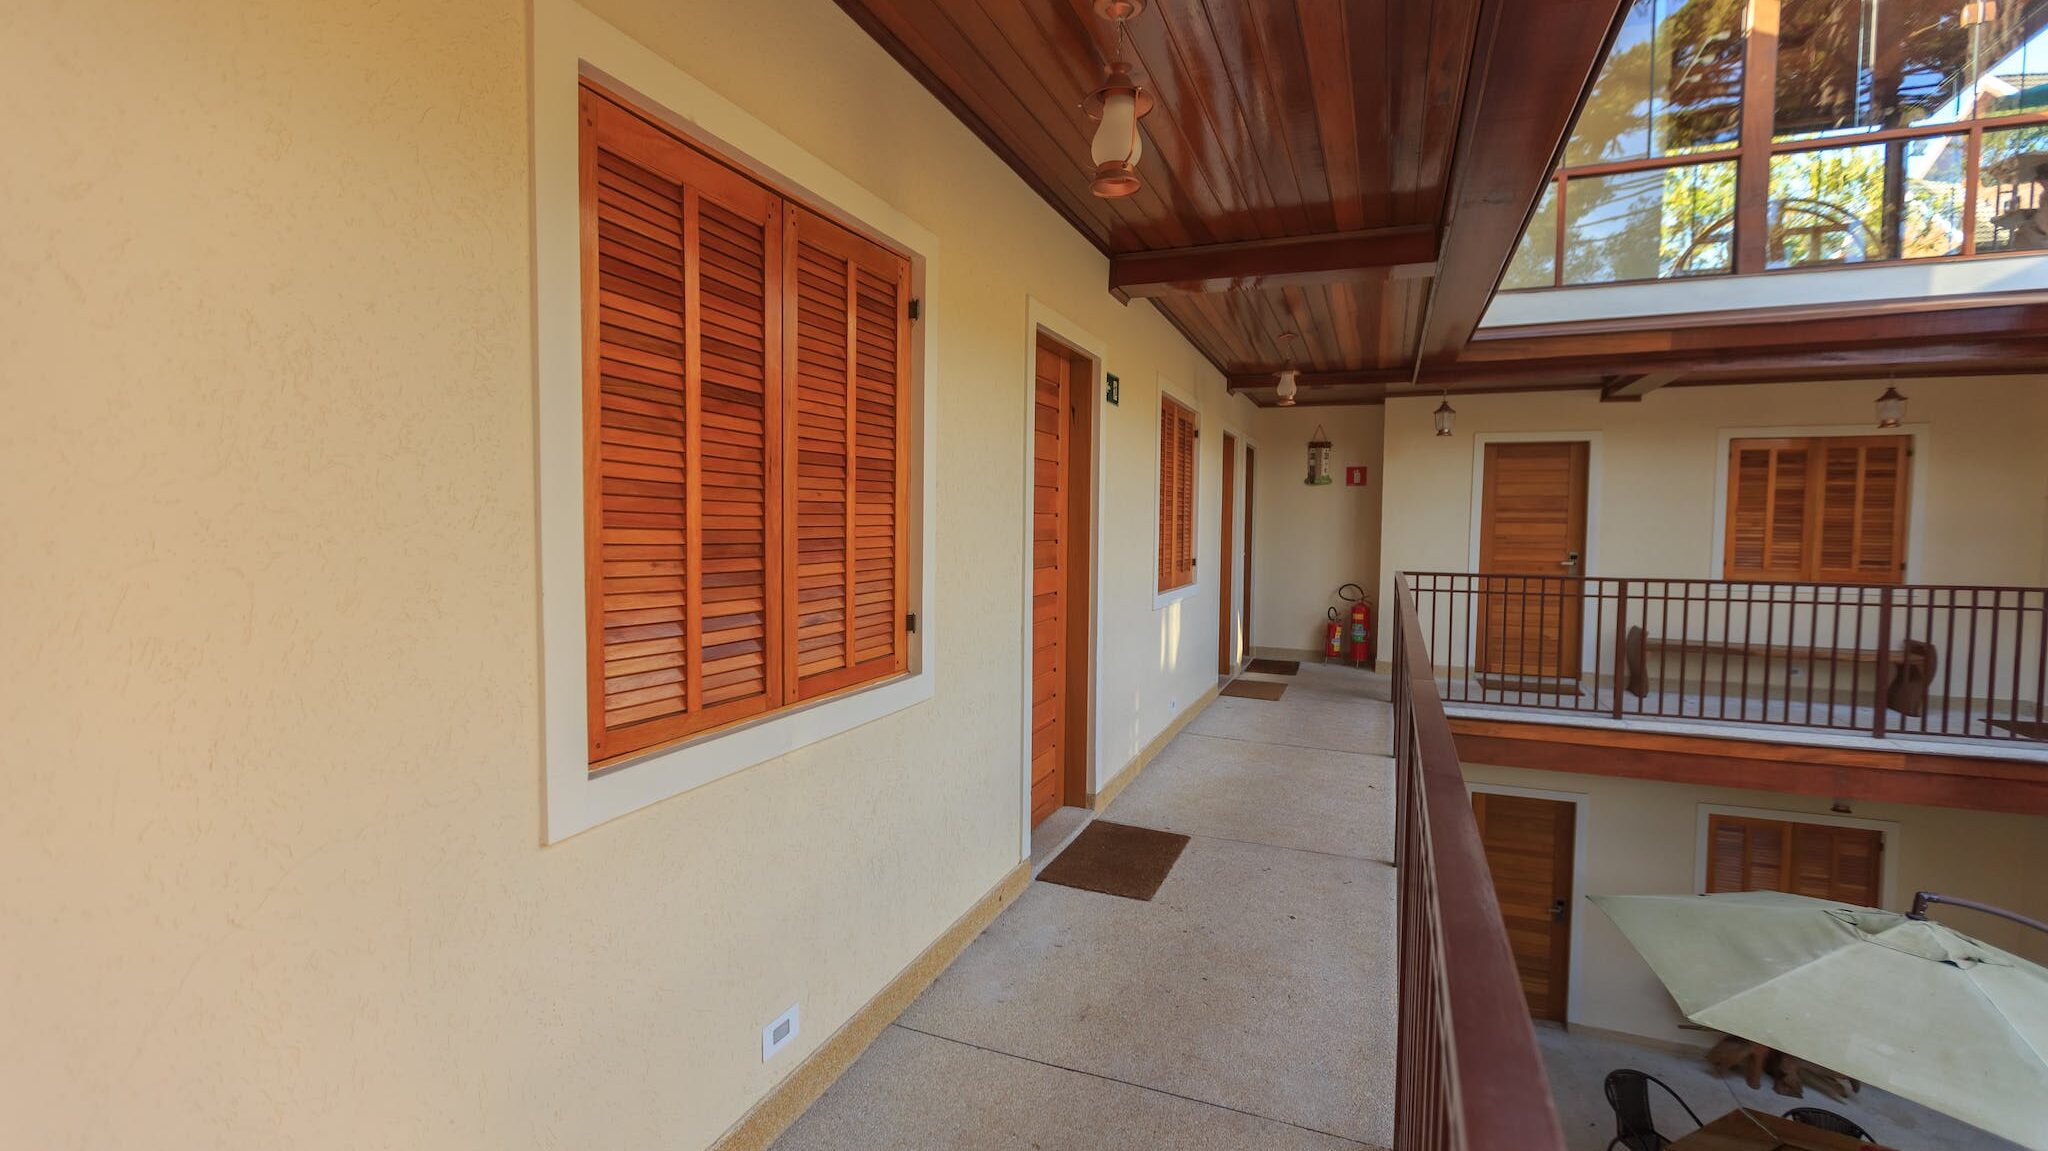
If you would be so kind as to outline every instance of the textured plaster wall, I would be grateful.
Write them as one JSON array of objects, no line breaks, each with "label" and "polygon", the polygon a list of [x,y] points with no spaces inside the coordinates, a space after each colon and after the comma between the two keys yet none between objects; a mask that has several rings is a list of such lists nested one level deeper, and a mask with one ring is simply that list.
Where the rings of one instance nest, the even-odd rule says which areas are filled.
[{"label": "textured plaster wall", "polygon": [[[1385,587],[1400,570],[1470,571],[1474,460],[1480,432],[1599,432],[1598,477],[1588,502],[1598,525],[1589,575],[1716,577],[1714,509],[1726,497],[1715,480],[1724,429],[1873,427],[1873,402],[1884,380],[1706,388],[1667,388],[1635,404],[1601,404],[1591,392],[1458,397],[1456,435],[1437,439],[1429,426],[1435,398],[1398,399],[1386,405],[1387,509],[1381,565]],[[1926,426],[1925,450],[1914,461],[1912,483],[1925,497],[1911,530],[1919,563],[1909,576],[1920,583],[2035,584],[2044,575],[2044,507],[2048,507],[2048,394],[2041,377],[1912,380],[1900,386],[1910,397],[1908,423]]]},{"label": "textured plaster wall", "polygon": [[[1702,1032],[1681,1028],[1682,1017],[1653,972],[1607,917],[1583,899],[1588,895],[1699,892],[1696,869],[1702,851],[1698,821],[1702,804],[1749,808],[1793,818],[1829,813],[1830,801],[1824,798],[1467,764],[1464,772],[1468,783],[1497,784],[1584,796],[1584,870],[1576,877],[1573,905],[1579,920],[1570,1022],[1667,1040],[1703,1044]],[[1928,889],[1977,899],[2042,917],[2048,907],[2048,819],[1930,807],[1856,803],[1852,817],[1888,822],[1886,851],[1894,879],[1883,895],[1887,907],[1901,911],[1910,907],[1914,891]],[[1957,929],[2040,962],[2048,962],[2048,943],[2039,934],[1981,914],[1949,909],[1935,915]]]},{"label": "textured plaster wall", "polygon": [[[19,1147],[704,1147],[1013,866],[1019,854],[1025,299],[1037,296],[1105,341],[1125,398],[1106,414],[1100,770],[1112,773],[1214,680],[1216,532],[1204,530],[1198,593],[1159,612],[1151,600],[1154,404],[1161,375],[1201,398],[1206,426],[1250,413],[1154,311],[1109,299],[1104,261],[827,0],[735,5],[698,0],[609,0],[600,13],[932,230],[945,249],[938,403],[937,695],[921,705],[542,849],[526,10],[518,0],[338,4],[25,0],[0,39],[0,105],[9,109],[0,210],[0,719],[9,792],[0,820],[0,1108]],[[759,1028],[794,1000],[803,1003],[802,1037],[772,1065],[759,1062]],[[1214,525],[1221,436],[1203,437],[1202,510]]]},{"label": "textured plaster wall", "polygon": [[[1344,607],[1335,594],[1342,584],[1353,581],[1364,587],[1378,605],[1387,601],[1376,585],[1380,563],[1382,497],[1386,482],[1382,453],[1385,409],[1381,406],[1260,408],[1255,423],[1260,446],[1255,494],[1254,644],[1267,647],[1319,651],[1323,648],[1327,606]],[[1327,486],[1306,485],[1307,446],[1319,427],[1333,446],[1330,463],[1333,482]],[[1363,489],[1344,485],[1347,465],[1368,466],[1368,483]]]}]

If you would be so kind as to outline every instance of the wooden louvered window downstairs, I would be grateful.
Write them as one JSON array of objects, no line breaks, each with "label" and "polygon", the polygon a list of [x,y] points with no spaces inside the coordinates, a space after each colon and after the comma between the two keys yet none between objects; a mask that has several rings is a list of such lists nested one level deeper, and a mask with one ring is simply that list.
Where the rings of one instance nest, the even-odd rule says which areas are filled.
[{"label": "wooden louvered window downstairs", "polygon": [[1158,592],[1165,593],[1194,583],[1195,472],[1198,428],[1195,412],[1171,398],[1161,395],[1158,466]]},{"label": "wooden louvered window downstairs", "polygon": [[1706,892],[1780,891],[1862,906],[1879,906],[1883,840],[1880,830],[1717,814],[1709,814]]},{"label": "wooden louvered window downstairs", "polygon": [[585,526],[589,755],[593,768],[703,732],[902,673],[907,668],[907,522],[908,260],[794,203],[586,84],[582,94]]},{"label": "wooden louvered window downstairs", "polygon": [[1896,584],[1904,581],[1911,442],[1906,435],[1735,440],[1731,442],[1724,575],[1729,580],[1794,581],[1863,584]]}]

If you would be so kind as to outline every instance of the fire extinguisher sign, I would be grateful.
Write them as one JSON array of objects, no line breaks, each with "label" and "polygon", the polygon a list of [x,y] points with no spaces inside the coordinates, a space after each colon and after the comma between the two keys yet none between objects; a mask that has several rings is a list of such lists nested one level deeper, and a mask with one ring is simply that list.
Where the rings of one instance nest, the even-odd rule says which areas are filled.
[{"label": "fire extinguisher sign", "polygon": [[1362,487],[1367,486],[1368,478],[1368,466],[1355,465],[1345,467],[1345,481],[1347,487]]}]

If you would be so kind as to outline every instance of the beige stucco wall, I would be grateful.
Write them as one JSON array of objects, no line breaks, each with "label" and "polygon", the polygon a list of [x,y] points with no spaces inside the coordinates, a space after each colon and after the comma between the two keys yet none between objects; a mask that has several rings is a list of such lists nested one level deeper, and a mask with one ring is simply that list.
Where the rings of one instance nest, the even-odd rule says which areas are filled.
[{"label": "beige stucco wall", "polygon": [[[1797,818],[1799,813],[1826,816],[1832,804],[1824,798],[1466,764],[1467,784],[1512,786],[1581,797],[1583,867],[1576,876],[1573,906],[1577,916],[1569,1017],[1572,1023],[1699,1045],[1713,1036],[1681,1027],[1682,1017],[1653,973],[1606,916],[1583,899],[1592,894],[1684,893],[1701,891],[1697,872],[1704,848],[1699,831],[1702,805],[1740,807]],[[1887,823],[1885,906],[1898,911],[1909,907],[1915,890],[1933,890],[1975,899],[2048,918],[2048,818],[1912,806],[1856,803],[1848,817]],[[2040,962],[2048,962],[2048,938],[1982,914],[1946,908],[1936,916],[1951,926]]]},{"label": "beige stucco wall", "polygon": [[[1380,562],[1382,494],[1386,483],[1382,455],[1384,411],[1380,406],[1260,408],[1255,424],[1259,450],[1254,533],[1254,644],[1286,650],[1322,650],[1327,606],[1344,607],[1335,594],[1342,583],[1357,582],[1379,603],[1385,602],[1376,587]],[[1307,446],[1319,427],[1333,446],[1330,464],[1333,483],[1326,486],[1306,485]],[[1362,488],[1345,486],[1346,466],[1368,466],[1368,484]]]},{"label": "beige stucco wall", "polygon": [[[1559,433],[1559,439],[1598,435],[1589,505],[1589,575],[1720,577],[1713,560],[1715,506],[1725,497],[1715,481],[1724,430],[1873,427],[1873,400],[1886,384],[1882,380],[1660,390],[1636,404],[1602,404],[1592,392],[1459,396],[1454,436],[1435,438],[1429,425],[1435,397],[1395,399],[1386,405],[1386,521],[1380,575],[1388,588],[1396,570],[1470,571],[1476,559],[1471,550],[1475,456],[1483,433]],[[1922,498],[1910,527],[1915,564],[1907,576],[1915,583],[2039,584],[2048,581],[2048,388],[2040,376],[1909,381],[1900,387],[1910,398],[1908,423],[1925,433],[1911,479]]]},{"label": "beige stucco wall", "polygon": [[[1200,397],[1206,422],[1250,414],[1151,308],[1113,303],[1103,260],[829,1],[605,0],[601,12],[939,237],[946,274],[929,307],[944,326],[931,385],[938,412],[938,581],[926,606],[937,641],[934,700],[542,848],[526,9],[522,0],[396,5],[32,0],[12,7],[0,54],[10,178],[0,185],[0,717],[9,801],[0,807],[0,1102],[11,1144],[27,1147],[705,1147],[1002,876],[1019,859],[1025,299],[1039,298],[1105,343],[1125,396],[1105,417],[1100,768],[1109,775],[1213,682],[1215,584],[1160,612],[1151,599],[1154,405],[1161,377]],[[793,1001],[803,1004],[802,1037],[770,1065],[760,1062],[759,1028]],[[1204,436],[1202,509],[1214,524],[1220,437]],[[1200,567],[1216,571],[1216,531],[1204,529]]]}]

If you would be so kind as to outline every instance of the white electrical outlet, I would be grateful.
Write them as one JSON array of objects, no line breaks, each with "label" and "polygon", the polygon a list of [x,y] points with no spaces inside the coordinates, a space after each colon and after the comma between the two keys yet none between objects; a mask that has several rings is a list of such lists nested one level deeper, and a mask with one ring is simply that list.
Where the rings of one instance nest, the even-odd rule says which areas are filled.
[{"label": "white electrical outlet", "polygon": [[799,1006],[793,1004],[781,1015],[764,1028],[762,1034],[762,1058],[765,1063],[796,1038],[799,1032]]}]

